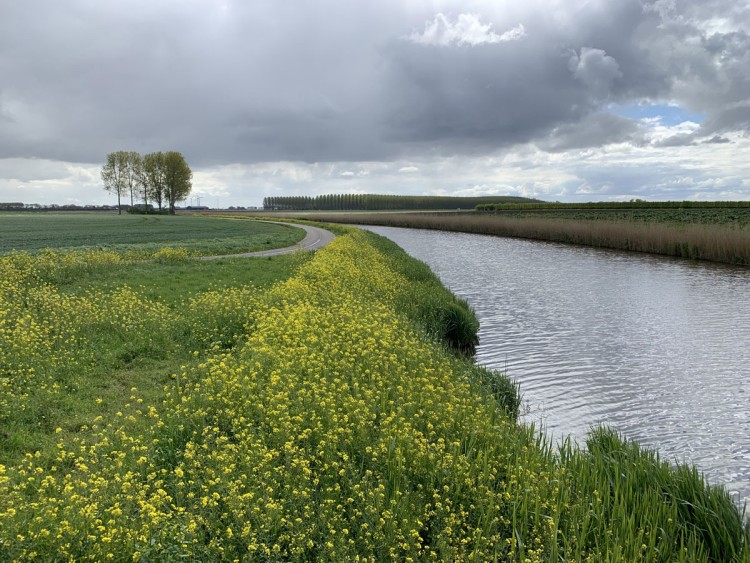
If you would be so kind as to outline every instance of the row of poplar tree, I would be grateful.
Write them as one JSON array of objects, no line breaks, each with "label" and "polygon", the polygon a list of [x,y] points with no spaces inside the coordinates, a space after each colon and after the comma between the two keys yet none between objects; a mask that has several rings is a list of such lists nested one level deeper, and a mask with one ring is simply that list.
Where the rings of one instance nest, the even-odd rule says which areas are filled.
[{"label": "row of poplar tree", "polygon": [[473,209],[478,205],[487,204],[528,203],[536,201],[528,198],[513,196],[468,196],[464,197],[450,196],[416,196],[377,194],[329,194],[317,196],[276,196],[264,198],[263,205],[265,210],[440,210]]},{"label": "row of poplar tree", "polygon": [[151,209],[155,203],[161,213],[165,209],[174,215],[176,202],[184,200],[188,197],[192,187],[192,172],[182,154],[177,151],[157,152],[142,155],[134,151],[117,151],[108,154],[101,171],[101,177],[106,191],[116,194],[118,199],[118,213],[122,213],[121,198],[130,194],[130,207],[134,207],[135,201],[142,201],[146,210]]}]

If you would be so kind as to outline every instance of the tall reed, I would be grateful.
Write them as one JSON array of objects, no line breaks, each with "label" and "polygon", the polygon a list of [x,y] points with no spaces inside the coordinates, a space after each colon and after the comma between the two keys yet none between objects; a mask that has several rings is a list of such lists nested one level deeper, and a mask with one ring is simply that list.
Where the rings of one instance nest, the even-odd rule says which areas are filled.
[{"label": "tall reed", "polygon": [[750,232],[725,226],[695,224],[677,225],[662,223],[638,223],[626,221],[604,221],[506,217],[486,214],[432,213],[375,213],[371,214],[331,214],[309,216],[310,220],[355,224],[365,224],[462,232],[550,241],[657,254],[741,265],[750,265]]}]

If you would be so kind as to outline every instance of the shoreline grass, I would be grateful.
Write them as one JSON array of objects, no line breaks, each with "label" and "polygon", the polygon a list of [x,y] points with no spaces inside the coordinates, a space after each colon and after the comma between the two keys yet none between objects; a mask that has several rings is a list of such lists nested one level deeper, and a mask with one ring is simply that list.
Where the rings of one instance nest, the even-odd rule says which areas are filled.
[{"label": "shoreline grass", "polygon": [[308,220],[338,223],[388,226],[449,231],[539,240],[638,252],[740,265],[750,265],[750,231],[721,225],[701,224],[675,224],[660,222],[641,222],[618,220],[585,220],[537,217],[519,217],[480,213],[449,213],[391,214],[385,213],[357,214],[338,213],[309,215]]},{"label": "shoreline grass", "polygon": [[[492,386],[502,378],[453,353],[445,343],[442,314],[431,314],[433,293],[442,293],[438,310],[455,302],[448,291],[433,284],[430,270],[381,237],[352,229],[299,265],[294,275],[262,291],[243,286],[195,293],[196,306],[180,308],[191,330],[181,336],[202,343],[204,352],[178,366],[164,384],[162,400],[146,405],[139,389],[128,390],[125,406],[52,447],[52,457],[31,452],[19,462],[0,468],[0,560],[336,560],[670,561],[747,561],[750,529],[742,524],[742,514],[721,487],[709,487],[695,470],[674,468],[607,430],[592,434],[587,452],[569,444],[558,451],[540,432],[515,421],[512,383]],[[146,337],[183,326],[163,310],[164,304],[125,287],[108,289],[103,299],[79,299],[91,319]],[[35,317],[61,304],[54,287],[17,274],[3,276],[1,298],[16,308],[3,307],[2,329],[15,331],[6,343],[33,333]],[[93,337],[69,321],[55,327],[61,339],[76,334],[77,347]],[[42,345],[38,358],[27,354],[25,362],[55,358]],[[51,298],[30,303],[27,298],[40,294]],[[149,347],[137,347],[132,362]],[[68,308],[60,307],[61,320],[68,318]]]}]

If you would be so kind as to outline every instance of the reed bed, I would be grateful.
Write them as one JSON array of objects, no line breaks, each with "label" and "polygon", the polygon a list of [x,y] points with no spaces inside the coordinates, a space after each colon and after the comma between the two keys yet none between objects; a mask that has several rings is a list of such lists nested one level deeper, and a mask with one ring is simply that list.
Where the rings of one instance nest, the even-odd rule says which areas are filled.
[{"label": "reed bed", "polygon": [[319,221],[354,224],[364,224],[461,232],[540,240],[656,254],[740,265],[750,265],[750,231],[717,225],[650,223],[608,220],[579,220],[507,217],[481,213],[399,213],[347,214],[312,214],[309,219]]}]

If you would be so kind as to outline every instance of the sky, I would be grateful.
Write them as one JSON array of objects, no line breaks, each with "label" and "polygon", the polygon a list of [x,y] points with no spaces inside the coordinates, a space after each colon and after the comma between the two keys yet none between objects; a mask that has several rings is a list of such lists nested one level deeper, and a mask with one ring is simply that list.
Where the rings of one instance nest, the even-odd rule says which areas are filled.
[{"label": "sky", "polygon": [[107,154],[118,150],[182,152],[194,173],[192,195],[185,203],[212,207],[259,206],[265,196],[371,193],[414,195],[517,195],[553,201],[684,200],[750,200],[750,3],[733,0],[265,0],[0,0],[0,202],[114,205],[117,197],[105,192],[99,175]]}]

